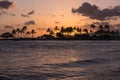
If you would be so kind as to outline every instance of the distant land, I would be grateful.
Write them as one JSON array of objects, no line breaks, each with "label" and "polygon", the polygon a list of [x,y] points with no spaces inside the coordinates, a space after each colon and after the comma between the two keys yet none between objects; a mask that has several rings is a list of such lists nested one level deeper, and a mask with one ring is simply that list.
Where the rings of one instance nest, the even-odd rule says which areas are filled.
[{"label": "distant land", "polygon": [[84,28],[86,29],[84,29],[77,27],[64,27],[58,28],[58,26],[54,26],[56,27],[53,29],[48,28],[47,31],[46,29],[47,34],[43,34],[42,36],[34,37],[34,34],[38,33],[33,29],[30,31],[28,31],[28,27],[26,26],[25,25],[22,29],[16,28],[18,29],[14,29],[10,32],[8,32],[2,33],[0,36],[2,41],[3,40],[16,40],[14,41],[19,40],[120,40],[120,34],[119,30],[115,30],[111,29],[112,28],[108,25],[101,25],[97,26],[93,24],[91,24],[90,27],[90,29]]}]

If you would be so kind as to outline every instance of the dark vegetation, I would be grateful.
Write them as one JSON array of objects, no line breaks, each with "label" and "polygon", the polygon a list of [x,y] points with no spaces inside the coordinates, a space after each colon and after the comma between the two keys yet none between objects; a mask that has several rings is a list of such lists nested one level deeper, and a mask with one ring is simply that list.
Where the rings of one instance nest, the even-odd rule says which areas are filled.
[{"label": "dark vegetation", "polygon": [[1,33],[2,40],[9,40],[7,39],[12,40],[120,40],[120,34],[119,30],[112,30],[110,26],[108,25],[99,25],[97,26],[93,24],[89,26],[91,27],[90,28],[89,30],[86,28],[83,29],[78,27],[64,27],[58,28],[57,26],[53,29],[49,28],[46,30],[47,34],[45,34],[36,38],[35,39],[34,34],[36,34],[36,32],[33,28],[31,31],[26,30],[28,29],[27,26],[25,26],[21,29],[17,28],[18,29],[14,29],[10,32],[6,32],[2,34]]},{"label": "dark vegetation", "polygon": [[22,40],[31,39],[35,39],[34,36],[34,34],[36,34],[35,30],[33,29],[30,31],[26,30],[28,29],[27,26],[22,27],[20,30],[20,28],[14,29],[10,32],[8,32],[2,33],[0,37],[3,39],[1,40]]}]

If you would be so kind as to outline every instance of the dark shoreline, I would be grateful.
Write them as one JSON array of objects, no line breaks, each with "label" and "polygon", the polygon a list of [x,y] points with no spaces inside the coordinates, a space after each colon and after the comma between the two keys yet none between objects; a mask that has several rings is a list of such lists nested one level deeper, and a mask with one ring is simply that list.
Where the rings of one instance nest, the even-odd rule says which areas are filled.
[{"label": "dark shoreline", "polygon": [[120,41],[120,39],[0,39],[0,41]]}]

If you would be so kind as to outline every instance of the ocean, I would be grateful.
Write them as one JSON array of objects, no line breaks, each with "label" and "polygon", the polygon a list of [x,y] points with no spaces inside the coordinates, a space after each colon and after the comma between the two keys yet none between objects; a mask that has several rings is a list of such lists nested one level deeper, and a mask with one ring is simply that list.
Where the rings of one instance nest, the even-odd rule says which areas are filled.
[{"label": "ocean", "polygon": [[120,41],[0,41],[0,80],[120,80]]}]

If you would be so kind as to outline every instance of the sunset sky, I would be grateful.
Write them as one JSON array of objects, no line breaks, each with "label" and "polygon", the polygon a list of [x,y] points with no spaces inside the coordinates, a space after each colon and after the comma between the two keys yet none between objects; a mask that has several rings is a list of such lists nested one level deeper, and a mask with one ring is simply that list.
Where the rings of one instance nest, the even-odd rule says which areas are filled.
[{"label": "sunset sky", "polygon": [[[112,25],[117,25],[119,26],[120,7],[119,6],[120,1],[118,0],[8,0],[8,2],[9,4],[5,3],[4,5],[1,3],[6,1],[0,0],[0,33],[12,30],[14,27],[15,29],[18,27],[20,28],[26,25],[31,29],[36,29],[38,33],[37,35],[39,35],[49,27],[52,28],[55,26],[59,26],[59,27],[63,26],[67,27],[68,26],[82,26],[93,23],[94,22],[112,22]],[[87,12],[81,9],[88,9]],[[104,9],[107,8],[107,9],[106,13],[103,9]],[[98,8],[94,7],[97,6]],[[96,12],[97,14],[97,15],[95,14]],[[86,2],[88,3],[85,3]],[[91,9],[93,10],[90,10]],[[90,11],[92,12],[89,12]],[[109,13],[111,14],[108,14]],[[109,19],[106,19],[107,18]]]}]

